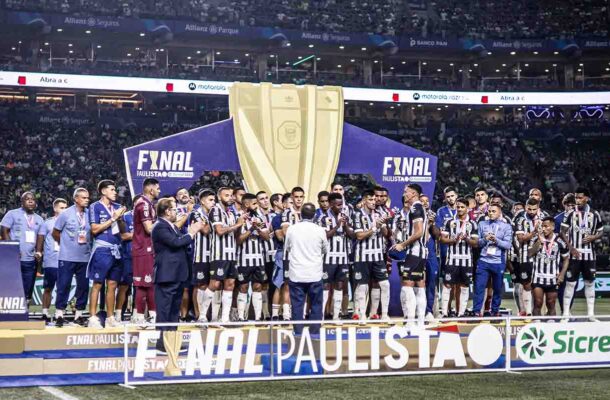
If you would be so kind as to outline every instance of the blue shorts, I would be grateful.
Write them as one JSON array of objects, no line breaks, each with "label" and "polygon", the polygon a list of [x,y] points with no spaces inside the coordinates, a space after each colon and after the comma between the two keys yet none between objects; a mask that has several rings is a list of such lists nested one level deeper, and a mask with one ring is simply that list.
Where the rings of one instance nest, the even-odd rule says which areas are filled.
[{"label": "blue shorts", "polygon": [[58,268],[44,268],[43,287],[45,289],[52,289],[55,287],[57,279],[58,273]]},{"label": "blue shorts", "polygon": [[96,283],[102,283],[108,280],[120,282],[123,268],[123,259],[116,259],[112,254],[110,249],[104,248],[97,248],[90,261],[87,273],[87,278],[94,281]]},{"label": "blue shorts", "polygon": [[122,259],[122,265],[123,263],[122,273],[120,279],[119,284],[124,285],[131,285],[133,282],[133,273],[131,256],[124,256],[123,254]]}]

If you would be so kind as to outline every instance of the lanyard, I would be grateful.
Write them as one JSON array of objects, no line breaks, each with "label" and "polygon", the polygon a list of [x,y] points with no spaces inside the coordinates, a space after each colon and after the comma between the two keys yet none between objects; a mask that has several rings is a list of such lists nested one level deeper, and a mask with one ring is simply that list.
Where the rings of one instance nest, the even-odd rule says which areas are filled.
[{"label": "lanyard", "polygon": [[[497,233],[499,229],[499,224],[494,224],[493,221],[490,220],[489,225],[489,230],[493,232],[494,236],[497,236]],[[492,227],[494,228],[496,229],[492,229]]]},{"label": "lanyard", "polygon": [[75,212],[77,219],[78,223],[81,229],[84,229],[86,224],[85,213],[84,211],[80,213],[75,208]]},{"label": "lanyard", "polygon": [[457,216],[457,210],[452,210],[452,209],[448,207],[448,211],[450,216],[452,217],[450,218],[456,220],[458,219]]},{"label": "lanyard", "polygon": [[33,230],[34,226],[34,215],[27,216],[29,215],[26,213],[24,213],[25,221],[26,219],[26,224],[28,228],[28,230]]},{"label": "lanyard", "polygon": [[109,213],[110,219],[111,217],[112,219],[114,210],[112,202],[110,203],[110,207],[106,207],[106,206],[101,200],[100,203],[106,210]]},{"label": "lanyard", "polygon": [[555,240],[555,236],[553,233],[551,240],[548,241],[546,240],[543,241],[543,246],[545,253],[546,253],[548,258],[550,258]]},{"label": "lanyard", "polygon": [[[457,219],[457,224],[458,230],[460,235],[464,235],[466,232],[466,228],[469,222],[469,218],[467,216],[466,220],[463,221],[459,219]],[[461,227],[460,225],[461,222]]]},{"label": "lanyard", "polygon": [[579,222],[579,226],[581,229],[586,228],[587,222],[587,215],[590,209],[590,208],[587,204],[586,207],[584,211],[582,212],[578,210],[578,207],[575,208],[575,214],[578,215]]}]

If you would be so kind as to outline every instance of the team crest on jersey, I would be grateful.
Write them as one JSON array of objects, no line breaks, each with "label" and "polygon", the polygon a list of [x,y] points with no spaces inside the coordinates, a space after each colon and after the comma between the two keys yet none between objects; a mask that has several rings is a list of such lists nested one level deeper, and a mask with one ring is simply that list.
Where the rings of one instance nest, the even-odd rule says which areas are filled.
[{"label": "team crest on jersey", "polygon": [[354,275],[354,278],[357,280],[361,280],[362,278],[362,274],[360,272],[356,272]]},{"label": "team crest on jersey", "polygon": [[204,273],[202,272],[198,272],[197,275],[197,279],[201,280],[204,279]]},{"label": "team crest on jersey", "polygon": [[451,280],[451,276],[450,274],[446,274],[445,277],[445,281],[449,281]]},{"label": "team crest on jersey", "polygon": [[323,274],[323,279],[328,279],[328,274],[329,273],[325,272]]},{"label": "team crest on jersey", "polygon": [[148,275],[145,275],[144,281],[147,283],[151,283],[152,282],[152,278],[150,274],[146,274]]},{"label": "team crest on jersey", "polygon": [[218,268],[217,273],[217,275],[222,276],[224,273],[224,269],[222,268]]},{"label": "team crest on jersey", "polygon": [[243,281],[244,279],[244,275],[242,274],[238,274],[238,279],[239,281]]},{"label": "team crest on jersey", "polygon": [[521,279],[527,279],[528,275],[527,272],[522,272],[521,275]]}]

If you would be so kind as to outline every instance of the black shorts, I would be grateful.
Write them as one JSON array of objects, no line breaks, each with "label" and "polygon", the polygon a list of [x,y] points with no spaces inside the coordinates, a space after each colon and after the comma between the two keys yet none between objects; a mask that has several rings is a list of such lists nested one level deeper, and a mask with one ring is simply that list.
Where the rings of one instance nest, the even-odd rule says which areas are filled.
[{"label": "black shorts", "polygon": [[387,269],[384,259],[379,261],[365,262],[354,262],[354,269],[353,277],[355,285],[362,284],[368,284],[371,279],[380,282],[388,279]]},{"label": "black shorts", "polygon": [[267,279],[264,265],[259,266],[237,266],[237,279],[239,284],[257,283],[261,284],[265,283]]},{"label": "black shorts", "polygon": [[557,292],[558,290],[558,285],[548,285],[536,283],[533,283],[532,285],[533,289],[539,288],[543,290],[544,293],[550,293]]},{"label": "black shorts", "polygon": [[524,284],[530,283],[532,281],[533,271],[533,264],[530,262],[524,262],[522,263],[518,263],[518,267],[512,267],[515,268],[515,274],[518,282]]},{"label": "black shorts", "polygon": [[455,285],[460,284],[465,286],[469,286],[472,282],[473,272],[473,266],[462,266],[446,265],[443,277],[443,283],[447,285]]},{"label": "black shorts", "polygon": [[327,284],[345,281],[348,275],[349,267],[347,264],[323,264],[323,280],[324,284]]},{"label": "black shorts", "polygon": [[210,279],[214,280],[221,281],[228,279],[237,279],[236,261],[212,261],[210,265]]},{"label": "black shorts", "polygon": [[265,273],[266,277],[266,283],[272,284],[273,275],[275,270],[275,263],[276,262],[272,261],[270,262],[266,262],[264,268]]},{"label": "black shorts", "polygon": [[192,284],[197,285],[208,284],[210,280],[210,273],[211,267],[209,262],[197,262],[193,264]]},{"label": "black shorts", "polygon": [[578,281],[581,272],[583,276],[583,280],[587,281],[591,281],[595,280],[596,274],[596,260],[588,260],[570,259],[568,269],[566,273],[566,281],[570,282],[574,282]]},{"label": "black shorts", "polygon": [[[417,282],[425,279],[425,271],[426,259],[424,258],[417,257],[413,255],[407,255],[405,261],[398,264],[399,270],[400,275],[402,280],[412,281]],[[448,267],[445,265],[445,269]]]}]

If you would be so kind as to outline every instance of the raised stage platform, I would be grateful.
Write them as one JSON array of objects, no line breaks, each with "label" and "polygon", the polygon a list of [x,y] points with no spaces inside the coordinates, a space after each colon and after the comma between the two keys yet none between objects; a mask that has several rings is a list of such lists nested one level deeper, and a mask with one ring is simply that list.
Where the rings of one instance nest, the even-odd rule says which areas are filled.
[{"label": "raised stage platform", "polygon": [[[125,328],[95,329],[79,327],[46,328],[40,329],[0,329],[0,386],[67,385],[123,382],[125,367],[125,341],[127,341],[129,371],[133,371],[141,334],[149,335],[155,331],[129,328],[125,337]],[[260,376],[270,373],[270,369],[274,368],[277,374],[278,365],[269,361],[280,352],[287,352],[291,344],[286,332],[291,332],[291,327],[277,326],[210,327],[206,329],[192,325],[178,328],[187,347],[192,334],[201,334],[201,342],[207,345],[207,336],[213,334],[214,352],[213,360],[218,360],[219,342],[223,336],[240,331],[239,338],[243,337],[244,350],[240,355],[240,372],[242,372],[247,352],[253,352],[255,364],[264,366]],[[374,324],[378,333],[371,333],[372,325],[352,323],[333,325],[331,321],[323,327],[326,341],[325,353],[326,359],[330,364],[338,356],[344,359],[366,360],[371,358],[371,352],[377,352],[381,358],[379,370],[386,370],[384,356],[395,353],[391,343],[383,340],[390,327],[405,329],[402,322]],[[434,336],[441,332],[457,334],[464,348],[468,347],[468,334],[479,324],[451,322],[426,326],[426,331],[431,331],[429,356],[433,358],[440,336]],[[403,338],[397,337],[396,341],[406,348],[410,357],[404,368],[417,369],[420,349],[418,336],[410,333]],[[159,354],[154,358],[147,359],[145,366],[146,377],[160,380],[167,361],[167,356]],[[255,350],[245,350],[251,330],[256,330]],[[511,343],[524,321],[514,321],[511,328]],[[314,353],[319,355],[320,335],[311,335]],[[227,361],[226,377],[215,368],[212,378],[226,378],[235,374],[229,374],[229,365]],[[500,321],[491,325],[496,327],[502,336],[505,332],[506,323]],[[284,361],[284,375],[292,374],[289,357]],[[347,360],[334,373],[349,372]],[[186,369],[187,353],[180,355],[179,364]],[[154,352],[155,341],[150,339],[145,348]],[[467,356],[467,368],[478,368]],[[511,358],[516,359],[515,348],[511,345]],[[342,332],[341,338],[337,338],[338,329]],[[235,334],[230,343],[235,346]],[[297,336],[296,348],[301,345]],[[230,344],[225,350],[231,350]]]}]

